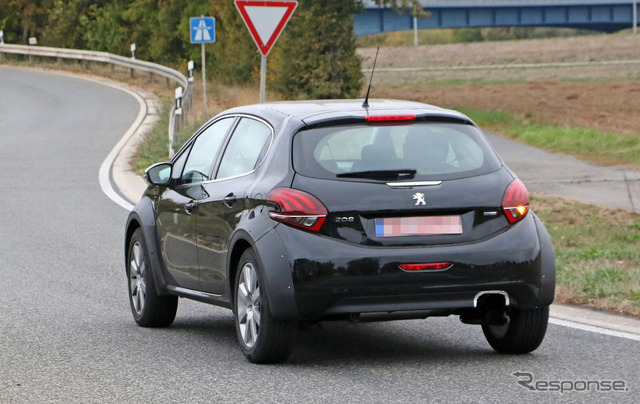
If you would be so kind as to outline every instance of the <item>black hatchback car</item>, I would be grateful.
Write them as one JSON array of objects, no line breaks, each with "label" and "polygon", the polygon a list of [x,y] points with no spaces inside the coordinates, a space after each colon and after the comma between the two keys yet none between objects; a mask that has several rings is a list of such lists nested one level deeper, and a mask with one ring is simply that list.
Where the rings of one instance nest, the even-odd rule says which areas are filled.
[{"label": "black hatchback car", "polygon": [[135,321],[145,327],[169,326],[175,317],[179,296],[233,309],[238,339],[244,355],[253,363],[272,363],[287,359],[299,324],[329,320],[376,321],[458,315],[463,323],[481,325],[489,344],[498,352],[519,354],[534,351],[544,339],[555,286],[555,261],[550,238],[542,223],[530,209],[526,187],[503,163],[479,129],[466,115],[420,103],[374,99],[366,109],[361,102],[348,100],[267,103],[230,109],[209,120],[181,149],[170,162],[157,164],[147,169],[148,190],[129,216],[126,228],[126,266],[131,307]]}]

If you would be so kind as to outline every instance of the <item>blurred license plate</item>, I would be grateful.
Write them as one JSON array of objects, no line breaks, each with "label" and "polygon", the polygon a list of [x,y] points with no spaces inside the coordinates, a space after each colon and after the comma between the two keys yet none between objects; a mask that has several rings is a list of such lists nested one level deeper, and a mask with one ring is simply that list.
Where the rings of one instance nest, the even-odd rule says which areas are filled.
[{"label": "blurred license plate", "polygon": [[457,215],[450,216],[409,217],[389,218],[379,218],[375,219],[376,237],[396,237],[426,235],[449,235],[462,234],[461,216]]}]

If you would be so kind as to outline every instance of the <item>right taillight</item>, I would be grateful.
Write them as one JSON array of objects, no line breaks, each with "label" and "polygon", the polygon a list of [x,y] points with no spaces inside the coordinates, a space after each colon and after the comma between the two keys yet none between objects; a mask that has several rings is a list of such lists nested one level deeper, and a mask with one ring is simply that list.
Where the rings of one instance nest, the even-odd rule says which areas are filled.
[{"label": "right taillight", "polygon": [[306,192],[289,188],[280,187],[271,191],[267,197],[267,201],[271,202],[277,205],[278,211],[268,213],[271,218],[282,223],[312,231],[318,231],[321,227],[325,220],[327,213],[325,206],[314,196]]},{"label": "right taillight", "polygon": [[507,188],[504,194],[502,202],[502,207],[506,217],[511,224],[515,223],[524,218],[527,214],[529,210],[529,196],[526,188],[522,181],[516,178]]}]

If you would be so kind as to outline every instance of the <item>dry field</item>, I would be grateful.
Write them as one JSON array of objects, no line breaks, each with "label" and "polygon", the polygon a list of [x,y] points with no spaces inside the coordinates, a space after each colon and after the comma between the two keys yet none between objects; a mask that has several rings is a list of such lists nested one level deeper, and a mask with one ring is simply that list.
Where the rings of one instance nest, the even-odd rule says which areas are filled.
[{"label": "dry field", "polygon": [[[372,96],[379,98],[394,98],[415,100],[440,105],[485,110],[500,110],[558,125],[577,126],[630,135],[640,135],[640,36],[624,35],[603,35],[584,37],[430,46],[387,48],[381,49],[376,69],[393,68],[424,68],[437,70],[412,71],[376,71]],[[621,61],[625,64],[520,68],[469,68],[473,66],[514,65],[572,63],[608,63]],[[360,49],[359,54],[364,58],[363,66],[370,65],[375,49]]]}]

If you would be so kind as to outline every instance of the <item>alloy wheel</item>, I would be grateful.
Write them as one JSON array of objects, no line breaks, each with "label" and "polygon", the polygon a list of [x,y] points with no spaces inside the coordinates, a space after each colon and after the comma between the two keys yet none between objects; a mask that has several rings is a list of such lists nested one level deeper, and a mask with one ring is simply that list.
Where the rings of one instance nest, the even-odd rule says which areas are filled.
[{"label": "alloy wheel", "polygon": [[260,330],[261,312],[261,300],[260,287],[256,271],[252,263],[247,262],[242,267],[237,289],[236,294],[237,320],[242,339],[247,348],[251,348],[256,344]]},{"label": "alloy wheel", "polygon": [[138,240],[132,246],[129,268],[130,296],[131,301],[136,314],[141,315],[145,307],[146,295],[146,281],[145,277],[146,273],[146,263],[143,254],[142,246]]}]

